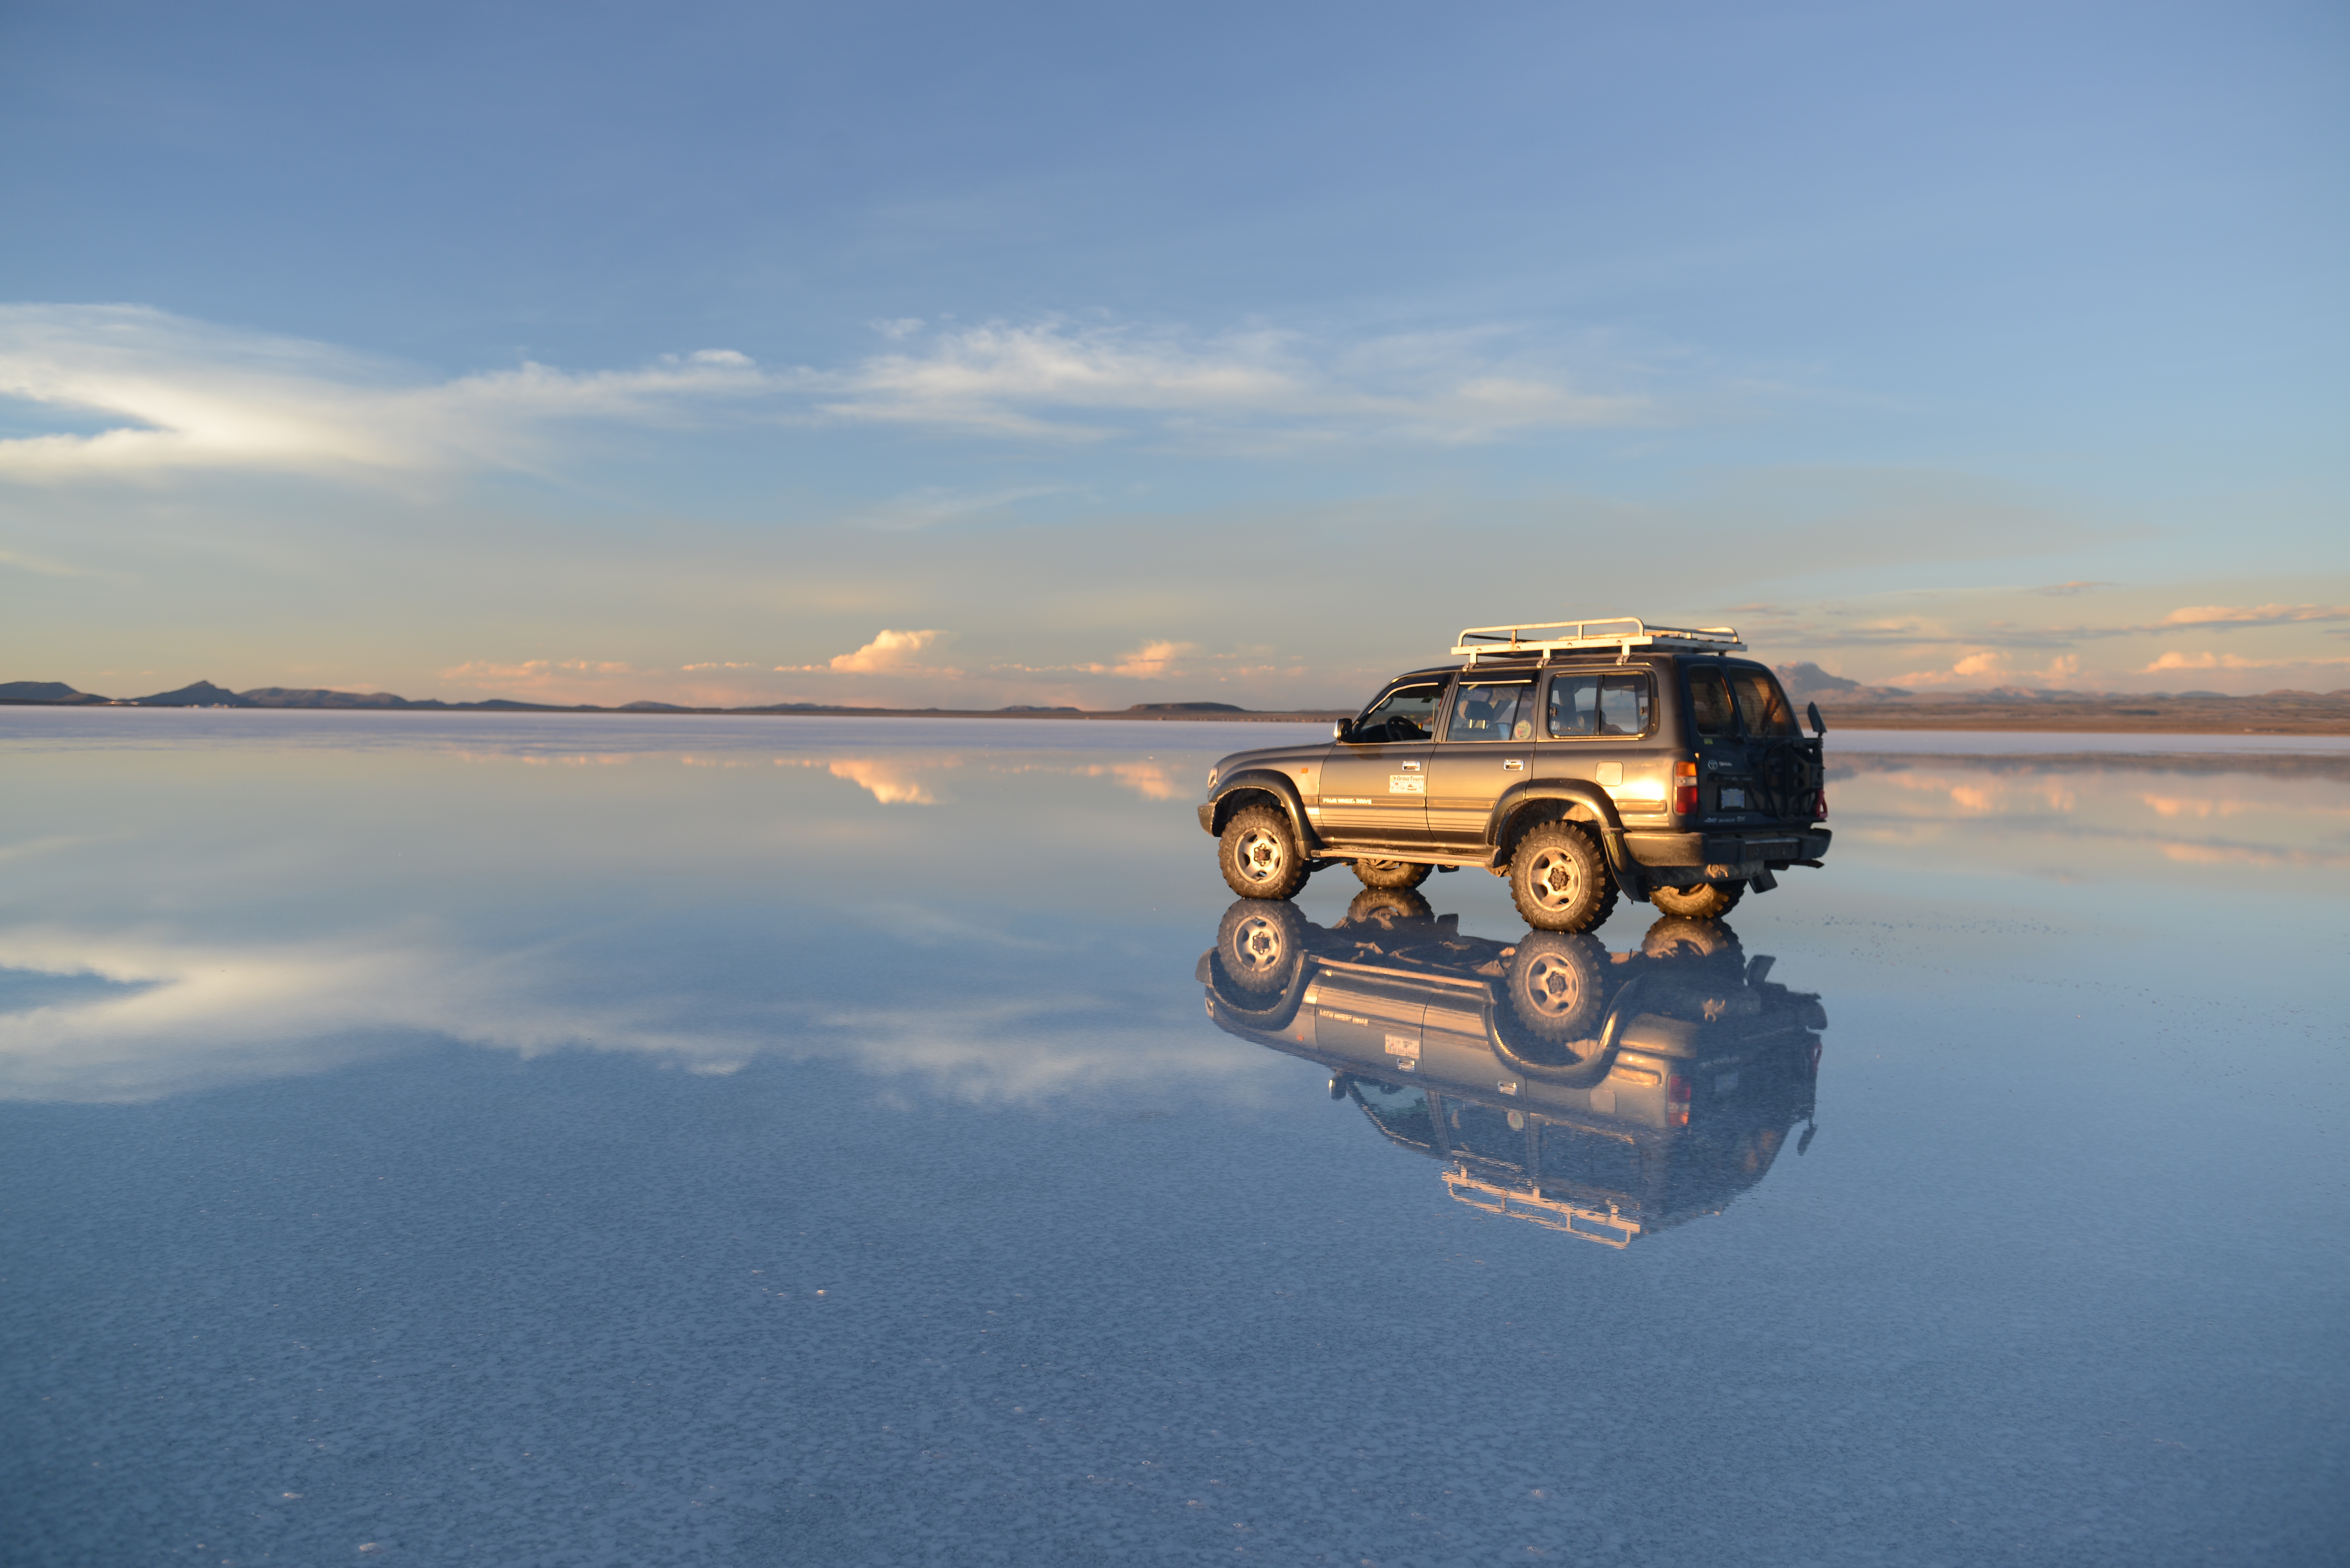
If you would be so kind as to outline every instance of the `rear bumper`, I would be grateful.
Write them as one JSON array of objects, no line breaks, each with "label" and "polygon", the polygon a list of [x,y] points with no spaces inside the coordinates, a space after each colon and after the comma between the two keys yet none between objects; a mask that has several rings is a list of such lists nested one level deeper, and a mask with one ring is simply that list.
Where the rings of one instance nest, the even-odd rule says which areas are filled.
[{"label": "rear bumper", "polygon": [[1824,858],[1833,839],[1830,830],[1815,827],[1680,833],[1627,831],[1625,838],[1632,857],[1647,867],[1694,868],[1707,879],[1727,879]]}]

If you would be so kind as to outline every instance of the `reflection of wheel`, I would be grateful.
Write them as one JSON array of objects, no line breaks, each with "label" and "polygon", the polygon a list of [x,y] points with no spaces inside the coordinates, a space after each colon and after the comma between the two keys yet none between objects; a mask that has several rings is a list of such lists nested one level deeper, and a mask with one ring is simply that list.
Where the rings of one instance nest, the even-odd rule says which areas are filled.
[{"label": "reflection of wheel", "polygon": [[1432,921],[1435,914],[1425,898],[1409,888],[1366,889],[1351,900],[1340,925],[1345,926],[1377,925],[1388,929],[1404,925]]},{"label": "reflection of wheel", "polygon": [[1591,936],[1543,932],[1530,934],[1518,944],[1505,972],[1507,998],[1522,1023],[1537,1037],[1548,1041],[1584,1041],[1594,1033],[1601,1014],[1609,959],[1600,941]]},{"label": "reflection of wheel", "polygon": [[1509,883],[1518,910],[1530,926],[1548,931],[1586,931],[1603,923],[1614,908],[1617,891],[1598,847],[1588,834],[1573,823],[1555,821],[1536,826],[1518,841],[1508,870]]},{"label": "reflection of wheel", "polygon": [[1502,983],[1503,995],[1492,1014],[1497,1054],[1512,1067],[1563,1087],[1587,1087],[1606,1076],[1614,1055],[1612,1033],[1603,1028],[1611,963],[1604,946],[1589,935],[1538,932],[1524,937],[1512,955]]},{"label": "reflection of wheel", "polygon": [[1366,888],[1378,889],[1405,889],[1416,888],[1425,881],[1434,869],[1432,865],[1385,859],[1358,859],[1352,863],[1354,871]]},{"label": "reflection of wheel", "polygon": [[1686,889],[1658,888],[1651,890],[1651,898],[1658,908],[1669,915],[1699,919],[1716,919],[1728,913],[1740,900],[1744,890],[1743,883],[1727,885],[1707,884]]},{"label": "reflection of wheel", "polygon": [[1284,900],[1303,886],[1309,873],[1286,815],[1275,807],[1253,805],[1234,812],[1220,837],[1219,865],[1230,888],[1243,898]]},{"label": "reflection of wheel", "polygon": [[1285,989],[1296,974],[1304,955],[1305,917],[1294,905],[1284,901],[1244,900],[1229,908],[1219,927],[1218,953],[1226,976],[1242,991],[1259,994]]},{"label": "reflection of wheel", "polygon": [[1641,951],[1648,957],[1682,957],[1710,958],[1728,952],[1734,961],[1742,956],[1740,942],[1733,929],[1719,922],[1669,916],[1655,922],[1644,936]]}]

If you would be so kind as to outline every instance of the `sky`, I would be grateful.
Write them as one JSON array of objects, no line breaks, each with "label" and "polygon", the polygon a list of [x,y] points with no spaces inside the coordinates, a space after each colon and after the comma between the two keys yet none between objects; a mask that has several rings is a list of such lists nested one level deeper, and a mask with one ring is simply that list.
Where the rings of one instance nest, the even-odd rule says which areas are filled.
[{"label": "sky", "polygon": [[2350,678],[2350,12],[2335,5],[160,5],[9,0],[0,33],[0,676],[130,696],[193,680],[584,702],[1350,706],[1395,670],[1442,659],[1461,627],[1607,615],[1737,626],[1757,656],[1913,690],[2334,691]]}]

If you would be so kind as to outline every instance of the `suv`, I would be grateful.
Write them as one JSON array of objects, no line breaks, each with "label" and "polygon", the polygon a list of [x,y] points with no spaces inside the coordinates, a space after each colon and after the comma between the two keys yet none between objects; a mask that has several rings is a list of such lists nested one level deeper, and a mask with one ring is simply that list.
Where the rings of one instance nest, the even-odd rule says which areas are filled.
[{"label": "suv", "polygon": [[1620,618],[1464,629],[1451,652],[1468,662],[1414,670],[1390,680],[1353,721],[1336,724],[1332,742],[1238,752],[1212,767],[1198,821],[1218,841],[1227,885],[1246,898],[1288,898],[1314,870],[1346,862],[1367,888],[1409,888],[1434,871],[1477,866],[1506,877],[1520,914],[1537,929],[1584,932],[1605,921],[1621,892],[1672,914],[1708,919],[1727,913],[1749,887],[1762,893],[1790,866],[1818,866],[1829,846],[1818,706],[1809,706],[1812,736],[1802,735],[1783,691],[1766,665],[1730,656],[1744,646],[1732,628],[1672,628]]},{"label": "suv", "polygon": [[[1595,936],[1537,932],[1507,943],[1461,933],[1456,915],[1435,917],[1416,891],[1364,891],[1335,928],[1317,927],[1287,902],[1236,901],[1196,969],[1212,1021],[1226,1033],[1328,1068],[1332,1098],[1352,1100],[1389,1141],[1445,1162],[1444,1186],[1458,1201],[1613,1246],[1721,1209],[1764,1177],[1795,1125],[1812,1123],[1825,1017],[1818,996],[1770,981],[1771,958],[1747,958],[1726,924],[1667,917],[1652,925],[1638,950],[1610,953]],[[1804,1153],[1816,1127],[1807,1125],[1795,1147]]]}]

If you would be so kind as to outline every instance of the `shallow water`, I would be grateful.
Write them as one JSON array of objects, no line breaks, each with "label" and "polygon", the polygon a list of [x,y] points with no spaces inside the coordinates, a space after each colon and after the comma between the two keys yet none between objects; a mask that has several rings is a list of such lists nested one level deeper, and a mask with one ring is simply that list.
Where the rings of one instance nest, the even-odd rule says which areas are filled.
[{"label": "shallow water", "polygon": [[[2011,754],[1898,753],[1832,733],[1834,853],[1693,944],[1627,903],[1597,935],[1621,1011],[1627,1062],[1678,1004],[1708,1056],[1685,1130],[1558,1080],[1451,1095],[1416,1124],[1394,1108],[1453,1070],[1431,1003],[1417,1072],[1332,1076],[1341,1033],[1294,1040],[1207,955],[1232,904],[1190,808],[1217,754],[1305,732],[1259,725],[0,710],[9,811],[0,855],[0,1561],[45,1563],[806,1563],[1209,1562],[2286,1563],[2335,1561],[2350,1521],[2350,1286],[2344,1154],[2350,760],[2314,748],[2099,754],[2106,739]],[[1498,880],[1472,871],[1430,878],[1428,912],[1355,910],[1343,869],[1300,897],[1315,961],[1390,971],[1384,1006],[1533,951]],[[1540,1202],[1502,1202],[1517,1107],[1569,1169]],[[1442,1150],[1390,1135],[1445,1121]]]}]

